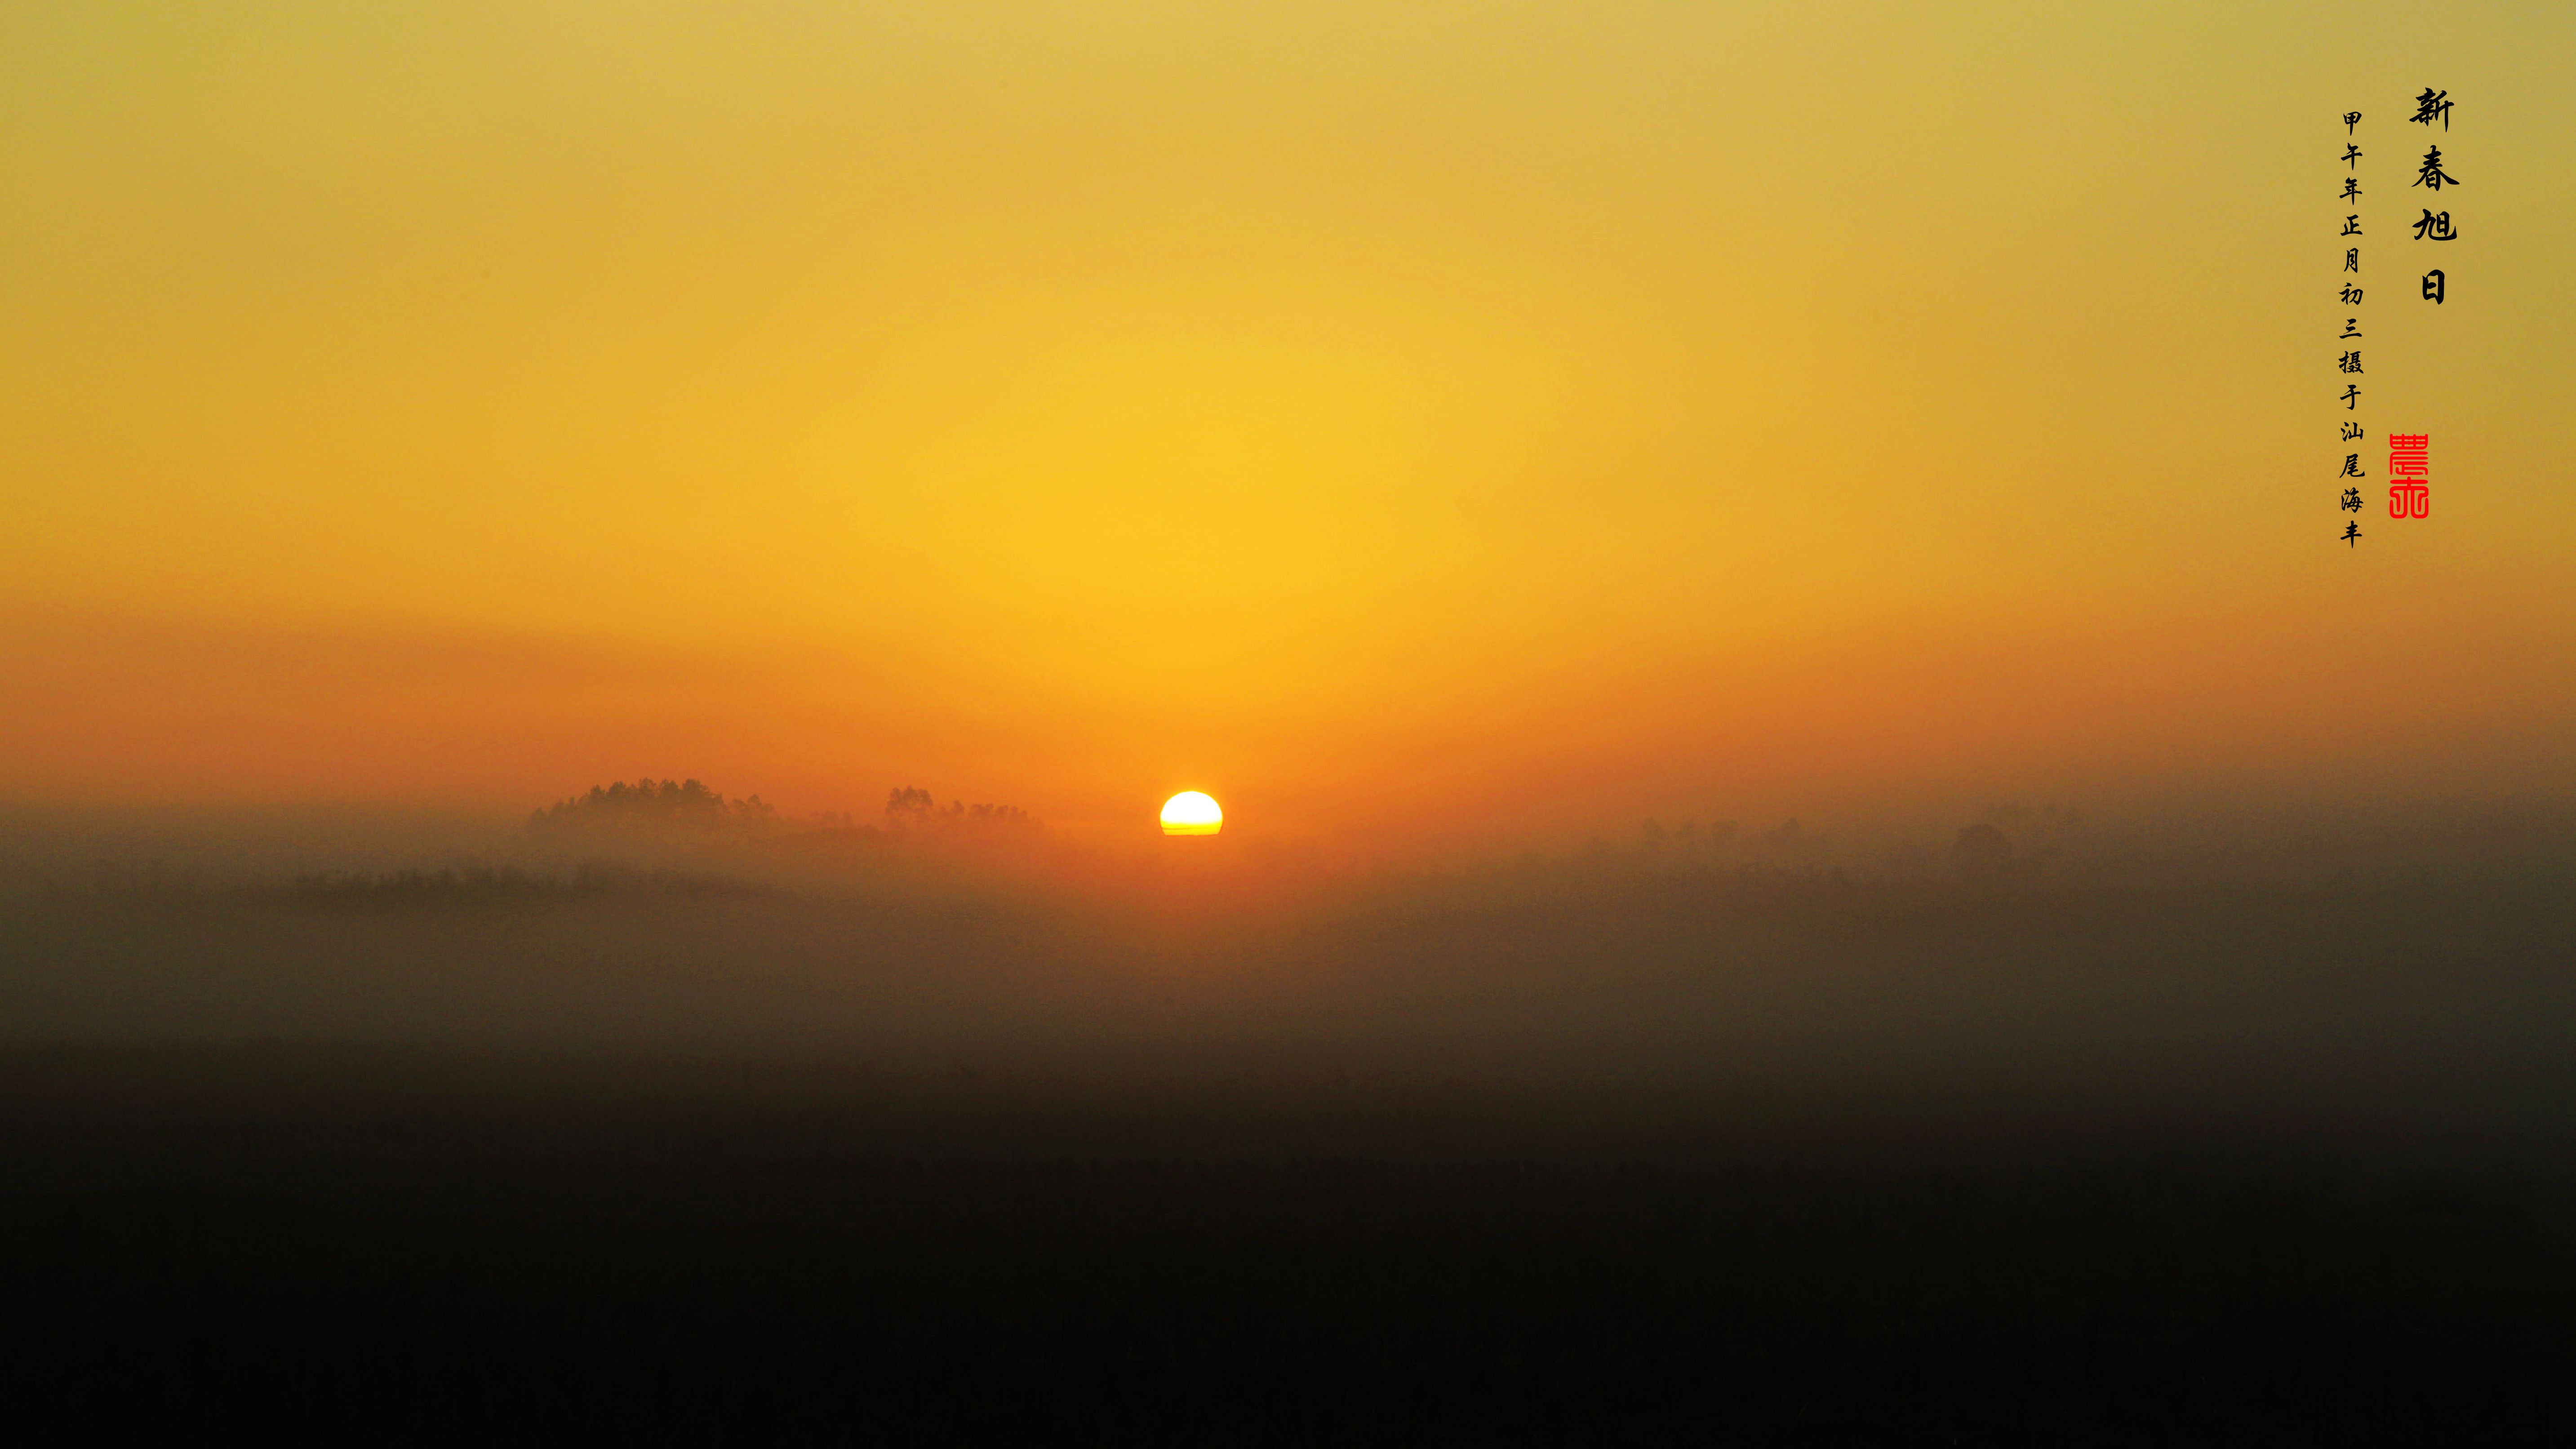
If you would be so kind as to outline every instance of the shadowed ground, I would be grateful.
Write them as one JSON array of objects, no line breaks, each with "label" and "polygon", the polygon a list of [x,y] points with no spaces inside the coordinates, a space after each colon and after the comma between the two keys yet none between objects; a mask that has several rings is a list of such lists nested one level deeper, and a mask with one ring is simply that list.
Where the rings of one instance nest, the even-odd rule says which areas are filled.
[{"label": "shadowed ground", "polygon": [[1364,1440],[2159,1443],[2543,1442],[2576,1346],[2564,943],[2576,908],[2552,883],[2002,891],[1809,877],[1558,875],[1364,884],[1300,897],[1083,893],[990,883],[831,892],[675,877],[403,879],[218,890],[117,886],[14,897],[0,954],[10,1049],[0,1060],[0,1240],[14,1412],[59,1437],[123,1428],[195,1435],[287,1424],[352,1438],[1314,1441]]}]

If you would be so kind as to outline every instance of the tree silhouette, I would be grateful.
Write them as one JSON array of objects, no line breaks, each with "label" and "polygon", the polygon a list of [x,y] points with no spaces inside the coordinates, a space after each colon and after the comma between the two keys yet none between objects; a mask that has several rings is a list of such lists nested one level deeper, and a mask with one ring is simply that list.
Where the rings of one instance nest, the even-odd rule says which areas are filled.
[{"label": "tree silhouette", "polygon": [[979,828],[1016,828],[1033,826],[1037,823],[1024,809],[1006,805],[985,803],[969,806],[961,801],[952,801],[946,809],[940,809],[930,791],[905,785],[889,791],[885,811],[889,824],[899,828],[943,829],[963,826]]},{"label": "tree silhouette", "polygon": [[535,834],[630,833],[709,833],[763,829],[776,823],[776,811],[755,795],[731,801],[695,778],[679,781],[642,779],[632,783],[614,782],[533,812],[527,827]]}]

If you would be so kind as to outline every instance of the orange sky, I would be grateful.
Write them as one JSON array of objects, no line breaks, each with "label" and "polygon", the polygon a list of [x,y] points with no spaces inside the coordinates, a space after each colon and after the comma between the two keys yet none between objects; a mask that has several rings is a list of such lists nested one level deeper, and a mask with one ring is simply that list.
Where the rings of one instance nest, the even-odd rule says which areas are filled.
[{"label": "orange sky", "polygon": [[[1536,828],[2000,794],[2493,792],[2576,789],[2575,213],[2563,178],[2576,133],[2576,11],[2536,6],[1657,6],[617,5],[14,5],[0,16],[0,451],[9,528],[0,540],[0,795],[32,800],[434,799],[516,809],[619,775],[691,775],[800,808],[869,808],[896,781],[1075,821],[1150,815],[1172,789],[1210,789],[1238,829]],[[2366,426],[2432,435],[2434,515],[2335,546],[2340,151],[2342,110],[2364,111]],[[2449,302],[2420,302],[2409,96],[2451,91]]]}]

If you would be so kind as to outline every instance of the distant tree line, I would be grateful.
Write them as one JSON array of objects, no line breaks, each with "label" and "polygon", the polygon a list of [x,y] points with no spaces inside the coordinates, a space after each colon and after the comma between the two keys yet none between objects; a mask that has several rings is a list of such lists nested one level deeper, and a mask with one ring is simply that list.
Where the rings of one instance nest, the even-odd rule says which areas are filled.
[{"label": "distant tree line", "polygon": [[924,827],[1026,828],[1038,823],[1025,811],[1013,806],[983,803],[970,806],[956,800],[943,810],[929,791],[906,786],[891,789],[884,810],[889,823],[899,828]]},{"label": "distant tree line", "polygon": [[1865,848],[1857,838],[1807,830],[1795,816],[1769,828],[1740,833],[1736,822],[1724,819],[1705,826],[1691,820],[1672,830],[1653,818],[1644,821],[1628,844],[1592,837],[1574,859],[1593,868],[1609,866],[1669,874],[1718,869],[1745,871],[1814,871],[1873,870],[1881,874],[1918,878],[1941,875],[1980,885],[2036,880],[2055,867],[2100,853],[2093,831],[2081,812],[2051,804],[2036,812],[2014,803],[1989,808],[1983,819],[1955,831],[1945,858],[1915,843]]},{"label": "distant tree line", "polygon": [[[756,795],[731,800],[694,778],[681,781],[644,779],[599,786],[534,811],[528,822],[529,832],[538,836],[776,834],[789,827],[774,808]],[[891,832],[1026,830],[1038,824],[1024,809],[1002,804],[953,801],[943,808],[929,791],[910,785],[890,789],[883,810],[886,829]],[[847,813],[823,812],[803,823],[817,832],[862,830]]]},{"label": "distant tree line", "polygon": [[769,829],[778,823],[776,810],[756,796],[729,800],[697,779],[655,781],[647,777],[630,784],[619,782],[597,787],[535,811],[529,821],[530,832],[539,835],[606,832],[635,833],[701,832],[708,833]]},{"label": "distant tree line", "polygon": [[658,870],[649,872],[602,862],[586,862],[568,873],[527,871],[514,867],[466,867],[435,870],[408,869],[381,874],[330,872],[299,875],[283,890],[264,889],[253,894],[278,896],[311,906],[383,909],[436,908],[547,901],[617,894],[699,896],[761,894],[760,886],[726,878]]}]

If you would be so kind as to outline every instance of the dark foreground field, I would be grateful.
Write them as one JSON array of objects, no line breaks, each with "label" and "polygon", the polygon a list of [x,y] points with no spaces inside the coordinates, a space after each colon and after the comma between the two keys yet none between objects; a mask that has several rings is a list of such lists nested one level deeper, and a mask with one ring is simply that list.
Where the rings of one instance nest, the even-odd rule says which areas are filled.
[{"label": "dark foreground field", "polygon": [[2576,894],[2566,876],[2329,878],[2313,884],[1864,883],[1830,875],[1624,873],[1584,866],[1285,893],[1214,875],[1125,888],[866,880],[838,889],[658,876],[423,876],[222,889],[115,880],[0,899],[0,1287],[7,1417],[39,1438],[815,1442],[2469,1443],[2564,1442],[2576,1369]]},{"label": "dark foreground field", "polygon": [[[1501,1096],[1274,1090],[1215,1096],[1164,1087],[897,1081],[839,1069],[625,1060],[576,1062],[272,1049],[25,1053],[0,1065],[0,1247],[11,1419],[59,1442],[108,1435],[415,1440],[1489,1442],[2278,1443],[2561,1442],[2576,1336],[2567,1182],[2530,1154],[2468,1157],[2309,1136],[2061,1141],[1860,1140],[1845,1114],[1829,1151],[1805,1152],[1795,1123],[1581,1151],[1580,1111]],[[1605,1137],[1637,1104],[1598,1101]]]}]

